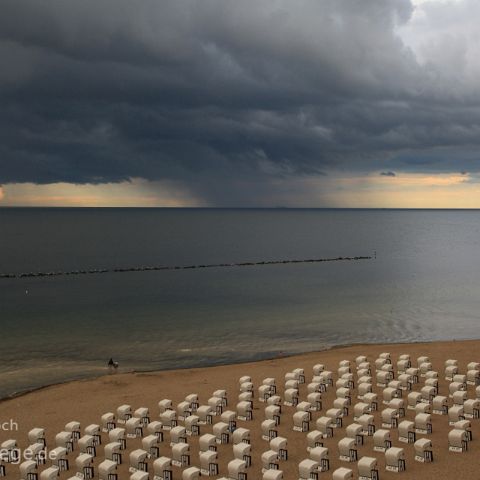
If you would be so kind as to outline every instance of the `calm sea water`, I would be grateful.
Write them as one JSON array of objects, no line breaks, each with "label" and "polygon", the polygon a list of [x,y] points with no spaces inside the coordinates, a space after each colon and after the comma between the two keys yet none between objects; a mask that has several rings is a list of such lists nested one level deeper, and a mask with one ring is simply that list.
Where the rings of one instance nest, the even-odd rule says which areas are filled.
[{"label": "calm sea water", "polygon": [[175,209],[0,209],[0,273],[159,265],[178,265],[321,257],[371,255],[375,250],[378,258],[366,261],[109,274],[68,277],[0,279],[0,396],[54,382],[104,373],[106,361],[112,356],[120,362],[121,370],[170,368],[211,365],[321,349],[333,345],[355,342],[388,342],[480,337],[480,211],[342,210],[206,210]]}]

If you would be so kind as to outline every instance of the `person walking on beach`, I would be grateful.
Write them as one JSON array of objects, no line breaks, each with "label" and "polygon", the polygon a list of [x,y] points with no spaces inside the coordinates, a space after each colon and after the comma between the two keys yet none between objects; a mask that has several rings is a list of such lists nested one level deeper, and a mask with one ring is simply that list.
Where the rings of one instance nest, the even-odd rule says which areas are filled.
[{"label": "person walking on beach", "polygon": [[109,368],[110,372],[112,372],[116,373],[117,370],[119,365],[117,361],[116,363],[113,359],[114,358],[110,358],[110,359],[107,364],[108,368]]}]

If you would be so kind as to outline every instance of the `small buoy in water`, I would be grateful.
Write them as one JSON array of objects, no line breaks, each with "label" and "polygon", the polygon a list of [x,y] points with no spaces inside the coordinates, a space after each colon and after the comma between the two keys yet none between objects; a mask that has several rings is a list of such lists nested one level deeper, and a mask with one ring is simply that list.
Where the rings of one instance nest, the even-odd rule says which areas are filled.
[{"label": "small buoy in water", "polygon": [[25,293],[28,294],[30,292],[27,290],[25,290]]}]

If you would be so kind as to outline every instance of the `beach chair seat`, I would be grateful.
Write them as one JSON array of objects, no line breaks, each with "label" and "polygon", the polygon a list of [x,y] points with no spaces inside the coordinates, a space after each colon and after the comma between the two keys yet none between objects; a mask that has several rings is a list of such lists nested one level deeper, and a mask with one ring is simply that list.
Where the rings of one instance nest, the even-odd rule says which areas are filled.
[{"label": "beach chair seat", "polygon": [[198,480],[200,479],[201,471],[199,468],[193,466],[183,470],[182,475],[182,480]]},{"label": "beach chair seat", "polygon": [[452,381],[455,374],[456,375],[457,374],[459,370],[457,365],[449,365],[445,367],[445,380],[450,381]]},{"label": "beach chair seat", "polygon": [[[26,460],[19,465],[20,480],[38,480],[38,466],[36,461],[30,460]],[[6,472],[4,469],[3,476],[6,476]]]},{"label": "beach chair seat", "polygon": [[299,402],[296,407],[295,407],[297,411],[302,412],[307,412],[309,415],[309,420],[311,420],[312,405],[310,402],[306,401],[301,401],[303,402]]},{"label": "beach chair seat", "polygon": [[347,437],[345,437],[338,442],[338,446],[339,458],[341,461],[350,462],[356,462],[358,453],[357,451],[357,447],[355,439]]},{"label": "beach chair seat", "polygon": [[322,400],[321,393],[319,392],[312,392],[307,394],[307,402],[310,403],[311,407],[311,411],[321,411],[322,409]]},{"label": "beach chair seat", "polygon": [[170,446],[172,446],[179,443],[187,443],[187,439],[186,428],[183,426],[174,426],[170,431]]},{"label": "beach chair seat", "polygon": [[237,418],[240,420],[245,421],[249,421],[253,420],[253,410],[251,402],[247,401],[242,401],[238,402],[236,407],[237,413]]},{"label": "beach chair seat", "polygon": [[424,403],[417,403],[415,407],[415,414],[423,413],[430,414],[432,413],[432,404]]},{"label": "beach chair seat", "polygon": [[405,470],[406,466],[404,448],[392,447],[386,450],[385,455],[386,470],[392,472],[401,472]]},{"label": "beach chair seat", "polygon": [[309,431],[310,412],[298,411],[293,414],[293,429],[294,431],[305,432]]},{"label": "beach chair seat", "polygon": [[220,389],[213,392],[212,397],[217,397],[222,399],[222,403],[223,407],[226,407],[228,405],[227,392],[225,389]]},{"label": "beach chair seat", "polygon": [[84,479],[93,479],[94,475],[94,457],[87,453],[80,453],[75,460],[75,464],[78,474],[82,474]]},{"label": "beach chair seat", "polygon": [[414,422],[407,420],[403,420],[405,421],[400,422],[398,426],[398,440],[401,442],[411,444],[415,443],[416,439],[416,435],[415,424]]},{"label": "beach chair seat", "polygon": [[218,475],[219,470],[218,463],[218,453],[214,451],[210,451],[200,452],[199,456],[200,464],[200,469],[201,475],[206,476],[213,476]]},{"label": "beach chair seat", "polygon": [[140,471],[136,471],[130,475],[130,480],[149,480],[149,476],[148,472]]},{"label": "beach chair seat", "polygon": [[195,413],[199,405],[199,398],[198,394],[194,393],[189,394],[185,396],[185,401],[189,403],[190,408],[189,409],[191,413]]},{"label": "beach chair seat", "polygon": [[447,415],[448,413],[448,401],[447,397],[438,395],[433,398],[432,403],[432,413],[438,415]]},{"label": "beach chair seat", "polygon": [[284,480],[283,471],[279,470],[268,470],[263,473],[262,480]]},{"label": "beach chair seat", "polygon": [[227,423],[223,422],[219,422],[213,425],[213,434],[215,435],[217,444],[224,444],[229,443],[230,435],[229,425]]},{"label": "beach chair seat", "polygon": [[460,420],[464,420],[465,419],[464,412],[464,407],[461,405],[453,405],[453,406],[449,408],[448,413],[449,425],[451,426],[453,425]]},{"label": "beach chair seat", "polygon": [[241,428],[237,428],[232,434],[232,442],[234,445],[240,443],[245,443],[250,444],[251,434],[249,429]]},{"label": "beach chair seat", "polygon": [[349,399],[345,398],[335,398],[333,402],[333,408],[342,410],[342,417],[347,417],[349,413],[349,409],[348,407],[350,403]]},{"label": "beach chair seat", "polygon": [[345,387],[341,387],[336,390],[336,397],[339,398],[347,400],[347,405],[350,405],[351,401],[351,392],[349,388]]},{"label": "beach chair seat", "polygon": [[467,440],[470,442],[473,438],[471,423],[469,420],[459,420],[453,424],[454,429],[464,430],[467,434]]},{"label": "beach chair seat", "polygon": [[158,458],[153,462],[153,469],[154,473],[153,480],[172,480],[172,465],[170,457],[162,456]]},{"label": "beach chair seat", "polygon": [[136,449],[129,453],[129,463],[130,467],[129,469],[130,473],[137,471],[148,472],[148,451],[141,449]]},{"label": "beach chair seat", "polygon": [[417,413],[414,420],[415,426],[415,431],[420,434],[431,434],[432,432],[432,424],[431,415],[426,413]]},{"label": "beach chair seat", "polygon": [[[213,422],[213,416],[216,415],[212,409],[210,405],[202,405],[197,408],[196,414],[198,418],[198,421],[199,425],[211,425]],[[219,399],[221,403],[221,398],[219,397],[214,397]],[[223,406],[222,404],[222,408],[223,410]]]},{"label": "beach chair seat", "polygon": [[106,459],[98,465],[98,474],[100,480],[117,480],[118,476],[117,471],[117,463],[113,461]]},{"label": "beach chair seat", "polygon": [[349,425],[348,425],[345,430],[346,434],[347,437],[355,439],[356,445],[363,445],[364,441],[363,430],[363,426],[357,423],[353,423]]},{"label": "beach chair seat", "polygon": [[422,396],[420,392],[414,391],[407,394],[407,409],[410,410],[415,410],[417,404],[421,402]]},{"label": "beach chair seat", "polygon": [[36,428],[31,429],[28,433],[28,440],[31,444],[40,443],[44,445],[42,446],[46,446],[45,429],[36,427],[38,428]]},{"label": "beach chair seat", "polygon": [[356,419],[356,422],[360,424],[362,427],[362,432],[364,436],[371,436],[375,433],[375,429],[374,416],[370,414],[364,414],[362,415]]},{"label": "beach chair seat", "polygon": [[431,403],[433,399],[437,393],[437,389],[433,386],[429,386],[427,385],[422,387],[420,391],[421,395],[421,402],[426,403]]},{"label": "beach chair seat", "polygon": [[332,475],[332,480],[352,480],[354,479],[353,472],[352,470],[344,467],[340,467],[335,470]]},{"label": "beach chair seat", "polygon": [[329,456],[329,450],[325,447],[319,446],[311,449],[309,453],[310,455],[310,459],[318,463],[319,465],[319,472],[325,472],[330,469]]},{"label": "beach chair seat", "polygon": [[343,414],[343,410],[338,408],[332,408],[326,411],[326,416],[331,418],[332,420],[332,427],[335,428],[342,428],[343,424],[343,419],[342,421]]},{"label": "beach chair seat", "polygon": [[173,410],[173,404],[171,399],[163,399],[158,402],[159,413],[161,414],[168,410]]},{"label": "beach chair seat", "polygon": [[467,432],[463,430],[457,429],[452,429],[448,434],[448,439],[449,451],[454,452],[461,453],[467,451],[468,447],[468,441]]},{"label": "beach chair seat", "polygon": [[269,445],[270,445],[270,449],[276,452],[279,460],[283,461],[287,461],[288,459],[288,449],[287,447],[288,443],[286,438],[278,436],[270,440]]},{"label": "beach chair seat", "polygon": [[158,458],[159,456],[159,443],[158,438],[156,435],[152,434],[142,438],[141,444],[142,442],[142,449],[148,452],[148,456],[152,458]]},{"label": "beach chair seat", "polygon": [[[208,451],[209,450],[213,451],[217,451],[217,437],[214,435],[207,433],[208,434],[204,434],[199,437],[199,448],[200,452]],[[228,428],[227,430],[227,435],[228,433]],[[229,442],[224,442],[227,443]]]},{"label": "beach chair seat", "polygon": [[237,413],[233,411],[229,410],[225,410],[221,413],[220,417],[220,421],[221,421],[228,424],[230,432],[233,432],[237,427]]},{"label": "beach chair seat", "polygon": [[421,438],[414,443],[414,447],[415,455],[414,460],[423,463],[429,463],[433,461],[433,449],[431,440],[426,438]]},{"label": "beach chair seat", "polygon": [[277,426],[276,422],[273,420],[265,420],[261,423],[262,439],[264,440],[270,441],[273,437],[274,438],[278,435]]},{"label": "beach chair seat", "polygon": [[183,468],[190,466],[190,446],[186,443],[177,443],[172,446],[172,465]]},{"label": "beach chair seat", "polygon": [[233,459],[227,464],[228,477],[233,480],[247,480],[247,471],[246,462],[242,460],[238,459]]},{"label": "beach chair seat", "polygon": [[323,438],[328,438],[333,437],[333,420],[331,417],[324,416],[320,417],[316,420],[316,427],[318,431],[322,434]]},{"label": "beach chair seat", "polygon": [[73,443],[77,442],[81,435],[81,426],[80,422],[76,421],[70,421],[72,422],[68,422],[65,426],[65,431],[70,432],[71,432],[72,436]]},{"label": "beach chair seat", "polygon": [[284,393],[284,405],[289,406],[293,406],[295,407],[298,403],[299,392],[298,389],[294,388],[287,388]]},{"label": "beach chair seat", "polygon": [[300,462],[298,466],[299,474],[299,480],[318,480],[319,477],[320,467],[319,463],[313,460],[309,459],[305,459]]},{"label": "beach chair seat", "polygon": [[397,428],[398,424],[398,412],[396,409],[390,408],[385,408],[381,413],[382,424],[382,428],[388,428],[393,429]]},{"label": "beach chair seat", "polygon": [[125,428],[127,436],[127,438],[133,438],[142,437],[143,435],[143,427],[144,425],[139,417],[132,417],[128,419],[125,423]]},{"label": "beach chair seat", "polygon": [[370,412],[375,411],[378,409],[378,403],[377,394],[372,392],[368,393],[366,393],[363,397],[362,401],[368,404]]},{"label": "beach chair seat", "polygon": [[66,449],[68,453],[73,451],[73,441],[72,432],[69,432],[64,431],[57,433],[55,436],[55,443],[56,447],[62,447]]},{"label": "beach chair seat", "polygon": [[360,355],[355,358],[355,361],[357,368],[363,363],[368,361],[367,356],[363,355]]},{"label": "beach chair seat", "polygon": [[384,452],[389,449],[392,445],[391,434],[390,430],[382,429],[378,429],[373,435],[373,450],[379,452]]},{"label": "beach chair seat", "polygon": [[131,418],[133,414],[132,409],[130,405],[125,404],[118,407],[116,413],[117,422],[121,424],[125,424],[127,420]]},{"label": "beach chair seat", "polygon": [[233,454],[235,459],[243,460],[245,463],[247,468],[251,467],[252,459],[252,448],[250,444],[245,443],[241,442],[233,446]]},{"label": "beach chair seat", "polygon": [[176,408],[178,420],[180,421],[184,421],[192,412],[191,411],[191,403],[188,401],[183,401],[179,403],[178,403]]},{"label": "beach chair seat", "polygon": [[365,394],[373,392],[372,391],[372,384],[367,382],[361,382],[363,383],[358,383],[357,390],[357,397],[358,399],[363,400]]},{"label": "beach chair seat", "polygon": [[412,388],[413,381],[412,376],[406,373],[404,373],[398,375],[399,388],[403,391],[410,391]]},{"label": "beach chair seat", "polygon": [[258,387],[258,398],[260,402],[266,402],[267,399],[273,394],[271,386],[263,384]]},{"label": "beach chair seat", "polygon": [[314,431],[310,431],[307,435],[307,452],[309,452],[314,448],[319,447],[323,447],[323,442],[324,434],[318,430],[312,430]]},{"label": "beach chair seat", "polygon": [[111,442],[107,444],[106,444],[104,448],[104,453],[105,459],[109,460],[114,461],[118,464],[122,464],[122,447],[120,442]]},{"label": "beach chair seat", "polygon": [[107,412],[101,416],[101,420],[102,430],[104,432],[108,432],[113,429],[116,428],[116,420],[115,415],[111,412]]},{"label": "beach chair seat", "polygon": [[151,434],[157,436],[158,440],[159,443],[164,441],[163,440],[163,424],[159,421],[153,421],[148,424],[146,429],[148,434]]},{"label": "beach chair seat", "polygon": [[264,451],[261,455],[262,473],[270,469],[277,470],[279,469],[279,464],[277,452],[276,452],[272,450]]},{"label": "beach chair seat", "polygon": [[120,443],[122,451],[126,448],[126,431],[124,428],[116,427],[116,428],[110,431],[109,432],[109,438],[110,442],[116,442]]},{"label": "beach chair seat", "polygon": [[55,466],[53,466],[43,470],[40,474],[40,480],[56,480],[59,476],[59,468]]},{"label": "beach chair seat", "polygon": [[177,426],[178,422],[177,419],[177,415],[175,411],[170,409],[168,409],[161,413],[159,417],[162,424],[162,426],[163,430],[168,431]]},{"label": "beach chair seat", "polygon": [[405,403],[403,399],[401,398],[394,398],[388,402],[388,407],[397,410],[398,414],[398,418],[403,418],[405,415]]},{"label": "beach chair seat", "polygon": [[379,476],[378,467],[376,458],[367,456],[364,456],[359,459],[357,466],[358,468],[358,476],[359,480],[378,480]]},{"label": "beach chair seat", "polygon": [[451,397],[454,405],[461,405],[463,406],[468,397],[468,392],[464,390],[460,390],[453,392],[453,393]]},{"label": "beach chair seat", "polygon": [[94,424],[90,424],[84,428],[84,435],[89,435],[93,437],[94,437],[94,441],[95,445],[96,446],[100,445],[102,440],[101,437],[101,429],[100,425]]},{"label": "beach chair seat", "polygon": [[56,447],[50,451],[49,455],[52,460],[52,464],[58,468],[60,472],[69,470],[69,466],[68,453],[66,447]]}]

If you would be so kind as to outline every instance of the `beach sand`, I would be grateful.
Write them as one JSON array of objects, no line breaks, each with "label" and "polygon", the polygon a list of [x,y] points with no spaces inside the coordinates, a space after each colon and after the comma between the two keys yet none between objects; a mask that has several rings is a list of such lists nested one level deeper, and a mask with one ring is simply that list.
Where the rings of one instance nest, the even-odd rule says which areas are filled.
[{"label": "beach sand", "polygon": [[[49,387],[0,402],[0,424],[12,420],[18,424],[18,431],[0,431],[0,442],[10,438],[16,439],[21,449],[27,446],[27,432],[34,427],[44,427],[47,432],[47,446],[53,446],[55,434],[63,430],[66,423],[73,420],[81,421],[82,429],[92,423],[100,424],[101,414],[115,411],[121,404],[130,404],[132,408],[149,407],[151,420],[158,419],[158,401],[168,397],[176,406],[188,393],[198,393],[201,404],[205,404],[215,389],[227,389],[229,402],[227,409],[235,410],[239,389],[238,378],[244,375],[251,375],[255,388],[253,422],[238,421],[237,426],[251,429],[253,456],[252,465],[248,471],[248,479],[262,479],[260,455],[269,448],[267,442],[261,439],[260,425],[264,418],[264,404],[258,401],[257,388],[265,377],[276,377],[277,393],[283,397],[284,374],[295,368],[304,368],[307,384],[312,377],[312,366],[317,363],[324,363],[337,380],[338,362],[346,358],[352,362],[352,371],[355,371],[355,357],[366,354],[374,371],[374,361],[381,352],[391,352],[395,373],[398,354],[409,354],[415,367],[417,357],[423,355],[429,356],[434,368],[439,374],[440,394],[448,396],[448,383],[444,378],[444,361],[450,358],[458,360],[460,373],[466,373],[466,363],[480,360],[480,340],[412,344],[358,345],[336,348],[326,351],[251,363],[196,369],[127,374],[119,373],[89,380],[79,381]],[[433,415],[433,434],[425,436],[433,441],[434,462],[425,464],[414,461],[413,446],[398,442],[398,430],[392,430],[393,446],[404,447],[406,454],[406,471],[402,473],[390,473],[385,470],[384,454],[373,451],[372,437],[366,437],[364,445],[358,448],[358,458],[369,456],[378,458],[380,479],[408,478],[429,479],[476,479],[480,470],[480,420],[472,420],[473,439],[466,453],[452,453],[448,451],[447,433],[451,430],[446,416]],[[288,461],[280,461],[285,479],[298,479],[298,463],[309,456],[306,449],[306,433],[292,431],[294,407],[283,407],[278,434],[288,439]],[[331,478],[333,470],[341,466],[351,468],[357,478],[357,464],[338,461],[337,442],[346,435],[344,429],[335,429],[333,438],[323,441],[330,451],[330,472],[321,474],[319,478]],[[226,465],[233,457],[231,444],[218,446],[220,475],[227,475]],[[329,409],[335,397],[335,387],[330,387],[323,397],[323,408],[321,412],[314,412],[310,430],[315,429],[315,420]],[[191,464],[198,466],[198,437],[188,437],[191,448]],[[75,475],[74,460],[78,453],[78,448],[69,455],[70,471],[61,473],[61,480]],[[380,411],[386,407],[382,405],[381,390],[374,381],[374,392],[379,393],[379,411],[375,413],[376,428],[381,428]],[[160,455],[171,456],[169,433],[165,432],[164,441],[160,446]],[[6,464],[7,479],[19,479],[18,466]],[[119,470],[119,479],[129,479],[127,454]],[[358,401],[354,394],[348,417],[344,419],[343,427],[353,422],[353,405]],[[142,447],[140,439],[127,439],[127,451]],[[103,433],[102,444],[98,449],[96,466],[103,455],[103,447],[107,442],[107,435]],[[173,466],[173,479],[181,479],[181,470]],[[300,401],[306,398],[306,384],[300,386]],[[475,398],[475,387],[468,385],[468,398]],[[211,433],[211,426],[202,426],[200,434]],[[413,420],[415,413],[406,409],[406,419]],[[424,378],[413,388],[420,391]],[[153,478],[153,469],[149,464],[150,478]]]}]

